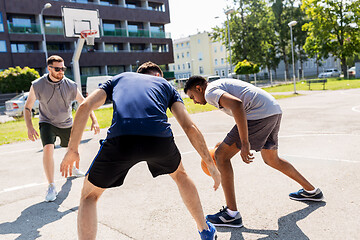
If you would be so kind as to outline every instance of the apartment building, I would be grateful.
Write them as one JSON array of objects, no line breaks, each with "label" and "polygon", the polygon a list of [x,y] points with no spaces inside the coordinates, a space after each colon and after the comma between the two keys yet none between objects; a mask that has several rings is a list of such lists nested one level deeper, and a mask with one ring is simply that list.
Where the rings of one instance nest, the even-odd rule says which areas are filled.
[{"label": "apartment building", "polygon": [[[44,46],[40,15],[43,10],[43,19],[47,51],[49,56],[55,54],[63,57],[68,68],[66,75],[72,77],[71,62],[77,39],[64,37],[64,33],[61,10],[62,6],[82,9],[99,10],[101,38],[95,40],[95,46],[84,46],[80,59],[80,70],[82,78],[82,85],[84,85],[87,76],[106,75],[114,75],[126,71],[135,71],[138,65],[147,61],[152,61],[164,67],[165,74],[169,74],[168,69],[168,64],[173,62],[173,47],[170,34],[165,31],[165,25],[170,23],[169,5],[168,0],[0,0],[0,69],[5,69],[12,66],[29,67],[34,68],[41,74],[45,73],[46,67]],[[45,3],[51,3],[51,7],[44,10]]]},{"label": "apartment building", "polygon": [[230,72],[230,66],[227,60],[228,53],[222,42],[218,41],[213,41],[210,34],[207,32],[203,32],[185,38],[175,39],[173,40],[174,56],[174,64],[170,64],[170,70],[175,72],[175,78],[179,79],[183,78],[187,78],[193,75],[201,75],[206,76],[217,75],[221,77],[227,77]]}]

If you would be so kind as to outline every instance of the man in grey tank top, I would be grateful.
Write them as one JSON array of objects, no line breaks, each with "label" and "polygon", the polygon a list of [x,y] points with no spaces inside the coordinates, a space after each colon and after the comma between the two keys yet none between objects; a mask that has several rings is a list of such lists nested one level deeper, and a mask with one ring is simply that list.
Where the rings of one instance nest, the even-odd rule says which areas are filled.
[{"label": "man in grey tank top", "polygon": [[235,193],[233,170],[230,159],[240,151],[240,155],[243,161],[248,164],[252,162],[254,158],[250,150],[260,151],[263,159],[266,164],[280,171],[300,184],[303,188],[298,191],[289,194],[290,199],[299,200],[321,201],[323,198],[323,192],[318,188],[316,188],[309,182],[288,162],[278,156],[278,135],[282,113],[280,106],[276,100],[268,93],[263,90],[243,81],[234,79],[222,79],[209,83],[202,76],[194,76],[189,78],[185,86],[184,91],[195,103],[204,105],[208,103],[216,107],[234,118],[236,124],[216,150],[215,157],[218,168],[221,174],[222,184],[227,206],[214,215],[208,215],[206,219],[216,226],[242,227],[242,219],[240,214],[237,209]]},{"label": "man in grey tank top", "polygon": [[[79,103],[83,102],[84,98],[78,89],[76,83],[65,77],[64,73],[66,69],[63,59],[59,56],[53,55],[47,59],[48,70],[49,74],[46,74],[32,82],[28,98],[25,104],[24,112],[24,116],[28,132],[28,138],[32,141],[38,140],[39,135],[33,126],[31,116],[31,109],[36,99],[39,99],[39,122],[40,136],[43,146],[43,163],[45,174],[49,184],[45,201],[55,201],[57,194],[54,183],[54,161],[53,156],[56,137],[61,139],[60,147],[67,147],[69,141],[72,125],[72,108],[71,103],[75,100]],[[90,116],[92,121],[91,129],[97,134],[100,130],[94,113],[92,112]],[[78,170],[79,166],[74,167],[73,176],[84,176],[84,174]]]}]

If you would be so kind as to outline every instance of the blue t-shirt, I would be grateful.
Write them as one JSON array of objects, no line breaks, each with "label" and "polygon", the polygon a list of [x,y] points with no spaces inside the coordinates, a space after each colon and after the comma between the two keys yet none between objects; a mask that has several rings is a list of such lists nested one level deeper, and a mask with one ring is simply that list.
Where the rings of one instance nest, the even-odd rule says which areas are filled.
[{"label": "blue t-shirt", "polygon": [[115,76],[100,86],[106,93],[108,98],[113,101],[113,116],[112,123],[109,129],[107,138],[111,138],[123,135],[139,135],[146,136],[169,137],[173,136],[168,119],[166,114],[167,108],[171,108],[172,104],[178,101],[183,102],[179,93],[163,78],[150,75],[129,72],[125,72]]}]

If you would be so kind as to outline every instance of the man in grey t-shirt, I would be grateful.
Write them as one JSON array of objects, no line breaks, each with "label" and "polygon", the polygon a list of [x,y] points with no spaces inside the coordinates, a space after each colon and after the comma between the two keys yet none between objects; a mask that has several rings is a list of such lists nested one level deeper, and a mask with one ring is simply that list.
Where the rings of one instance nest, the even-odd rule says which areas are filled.
[{"label": "man in grey t-shirt", "polygon": [[[35,141],[39,136],[32,123],[31,116],[31,109],[36,99],[39,100],[39,123],[40,135],[43,146],[43,164],[45,173],[49,184],[45,200],[48,201],[55,201],[57,194],[54,183],[54,161],[53,156],[56,137],[61,139],[60,147],[67,147],[69,141],[72,124],[72,108],[71,103],[75,100],[81,103],[84,99],[77,87],[76,83],[65,77],[64,73],[66,69],[63,59],[59,56],[53,55],[48,58],[47,62],[49,74],[46,74],[33,82],[29,92],[29,95],[25,105],[24,116],[28,132],[28,136],[30,140]],[[91,115],[92,123],[91,130],[94,130],[95,134],[99,133],[99,126],[93,112]],[[78,169],[78,165],[76,169],[74,166],[74,176],[84,176]]]},{"label": "man in grey t-shirt", "polygon": [[242,227],[242,219],[237,209],[234,187],[234,182],[233,171],[230,159],[240,151],[240,155],[243,161],[248,164],[252,162],[254,158],[250,150],[260,151],[263,159],[266,164],[280,171],[300,184],[304,188],[296,192],[290,193],[289,197],[294,200],[303,200],[320,201],[324,198],[320,189],[315,187],[309,182],[288,162],[278,156],[278,135],[282,113],[280,106],[276,100],[268,93],[263,90],[243,81],[234,79],[222,79],[209,83],[202,76],[192,76],[187,82],[184,89],[185,93],[193,100],[195,104],[204,104],[209,103],[234,118],[236,124],[216,150],[215,157],[217,165],[222,177],[221,183],[223,188],[227,206],[217,213],[213,215],[208,215],[206,219],[216,226]]}]

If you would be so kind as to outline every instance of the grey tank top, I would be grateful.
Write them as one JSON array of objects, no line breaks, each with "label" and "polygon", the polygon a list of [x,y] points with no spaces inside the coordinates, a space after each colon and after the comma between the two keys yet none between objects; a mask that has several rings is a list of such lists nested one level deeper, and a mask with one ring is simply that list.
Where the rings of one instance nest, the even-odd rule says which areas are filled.
[{"label": "grey tank top", "polygon": [[39,101],[39,122],[48,123],[60,128],[68,128],[72,126],[72,113],[71,102],[76,99],[77,91],[77,87],[76,83],[65,77],[61,81],[57,82],[52,82],[48,80],[48,74],[46,74],[32,82],[32,84],[36,97]]}]

